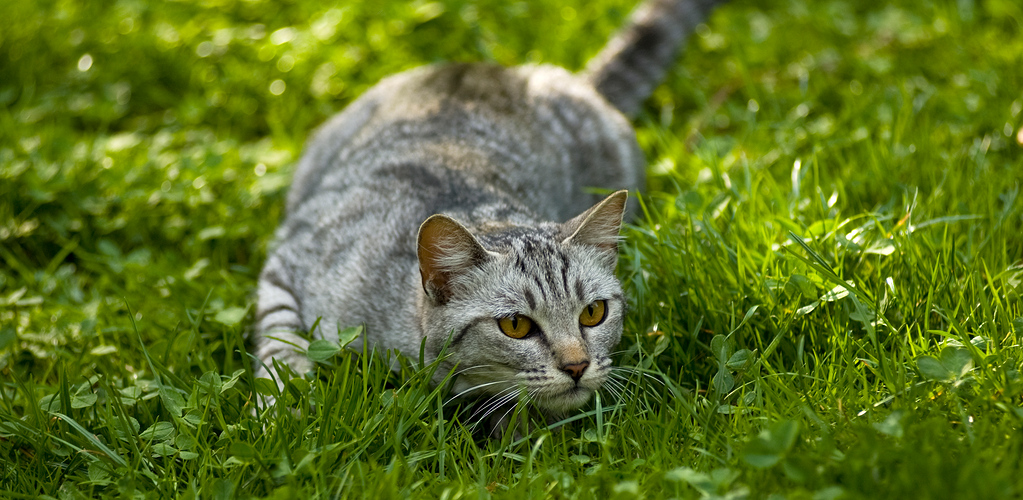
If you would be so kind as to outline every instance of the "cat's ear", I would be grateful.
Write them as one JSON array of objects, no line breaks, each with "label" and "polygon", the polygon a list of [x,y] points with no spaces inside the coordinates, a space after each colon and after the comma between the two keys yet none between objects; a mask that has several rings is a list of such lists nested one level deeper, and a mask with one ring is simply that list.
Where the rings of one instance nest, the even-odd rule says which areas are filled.
[{"label": "cat's ear", "polygon": [[563,224],[561,230],[565,238],[562,244],[569,245],[586,245],[594,247],[601,251],[608,266],[612,268],[616,265],[620,229],[622,224],[628,195],[628,190],[621,190],[614,193],[581,214]]},{"label": "cat's ear", "polygon": [[439,214],[429,217],[419,228],[417,252],[423,286],[428,296],[440,303],[444,303],[450,295],[450,283],[453,277],[481,263],[488,258],[488,253],[471,233],[463,226],[452,218]]}]

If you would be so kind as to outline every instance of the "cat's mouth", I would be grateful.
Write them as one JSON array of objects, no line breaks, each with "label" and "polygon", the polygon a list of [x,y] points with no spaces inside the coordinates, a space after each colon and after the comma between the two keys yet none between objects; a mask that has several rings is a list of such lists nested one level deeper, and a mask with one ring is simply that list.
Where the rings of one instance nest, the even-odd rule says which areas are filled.
[{"label": "cat's mouth", "polygon": [[577,408],[587,403],[592,396],[594,390],[578,385],[576,385],[565,390],[551,398],[548,406],[559,411],[564,411]]}]

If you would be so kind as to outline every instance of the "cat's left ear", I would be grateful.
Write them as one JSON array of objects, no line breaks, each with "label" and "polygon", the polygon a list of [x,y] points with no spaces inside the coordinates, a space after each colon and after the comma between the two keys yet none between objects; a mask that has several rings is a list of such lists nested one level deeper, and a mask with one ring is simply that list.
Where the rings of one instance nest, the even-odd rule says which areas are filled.
[{"label": "cat's left ear", "polygon": [[607,265],[613,269],[617,262],[619,234],[623,220],[628,194],[628,190],[619,190],[576,217],[562,224],[561,233],[566,236],[562,243],[566,245],[588,245],[599,249]]},{"label": "cat's left ear", "polygon": [[432,299],[441,304],[447,301],[451,294],[451,282],[454,277],[484,262],[488,257],[489,253],[465,227],[448,216],[438,214],[430,217],[421,225],[418,235],[417,255],[424,289]]}]

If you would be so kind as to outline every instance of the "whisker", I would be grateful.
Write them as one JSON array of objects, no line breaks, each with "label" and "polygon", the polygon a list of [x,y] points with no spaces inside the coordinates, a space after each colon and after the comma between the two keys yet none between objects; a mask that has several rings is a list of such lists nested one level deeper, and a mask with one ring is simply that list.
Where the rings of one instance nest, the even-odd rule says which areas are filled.
[{"label": "whisker", "polygon": [[497,393],[485,402],[470,415],[469,419],[472,420],[475,416],[481,412],[485,412],[476,420],[478,422],[483,420],[491,413],[511,399],[515,398],[517,394],[516,390],[518,386],[512,386]]},{"label": "whisker", "polygon": [[619,374],[610,374],[608,380],[613,380],[620,385],[625,386],[629,385],[636,386],[641,386],[640,381],[643,379],[636,380],[623,376]]},{"label": "whisker", "polygon": [[501,390],[494,394],[490,395],[484,400],[482,399],[472,406],[473,412],[468,418],[471,420],[478,414],[483,411],[492,404],[504,397],[505,393],[513,389],[513,386]]},{"label": "whisker", "polygon": [[631,392],[628,385],[620,381],[612,379],[608,379],[609,383],[613,385],[617,389],[619,398],[623,402],[630,396]]},{"label": "whisker", "polygon": [[631,378],[624,375],[619,371],[615,370],[611,370],[608,372],[609,376],[614,377],[618,379],[624,380],[628,380]]},{"label": "whisker", "polygon": [[609,376],[608,381],[614,380],[616,382],[623,385],[626,384],[634,385],[638,385],[638,381],[634,380],[630,378],[617,373],[610,373]]},{"label": "whisker", "polygon": [[645,371],[638,369],[630,367],[616,367],[614,366],[609,368],[612,372],[626,372],[632,374],[639,374],[644,376],[662,385],[665,385],[664,381]]},{"label": "whisker", "polygon": [[489,364],[485,364],[483,365],[477,365],[468,367],[460,370],[452,374],[452,377],[460,375],[470,370],[484,368],[488,368],[496,366]]},{"label": "whisker", "polygon": [[[498,424],[510,415],[509,414],[517,408],[520,404],[512,404],[509,408],[498,420]],[[526,393],[520,403],[524,405],[528,403],[532,397],[532,393],[533,394],[540,389],[536,388]],[[491,430],[491,436],[497,428],[495,425],[495,428]]]},{"label": "whisker", "polygon": [[609,379],[602,388],[608,392],[617,400],[621,400],[621,393],[615,387],[611,382],[614,382]]},{"label": "whisker", "polygon": [[517,389],[517,386],[513,385],[507,387],[496,392],[488,397],[479,404],[477,411],[481,411],[487,407],[494,402],[499,400],[506,396],[509,392]]},{"label": "whisker", "polygon": [[[493,413],[504,406],[504,405],[518,397],[518,393],[511,393],[504,396],[495,404],[490,406],[488,410],[475,421],[473,429],[488,418]],[[515,409],[515,405],[511,405],[511,409]],[[507,415],[506,411],[505,415]]]},{"label": "whisker", "polygon": [[[643,393],[651,395],[660,398],[661,396],[658,392],[653,390],[647,385],[640,383],[645,379],[641,378],[636,379],[631,375],[640,374],[645,375],[649,378],[656,381],[666,388],[666,384],[661,380],[656,378],[652,375],[644,373],[638,370],[628,369],[621,369],[609,373],[609,381],[614,380],[623,386],[625,392],[628,393],[628,387],[634,387],[642,389]],[[625,376],[622,372],[630,373],[630,376]]]},{"label": "whisker", "polygon": [[496,384],[506,383],[509,381],[500,380],[476,385],[462,391],[448,399],[444,404],[447,405],[452,401],[471,391]]},{"label": "whisker", "polygon": [[613,387],[621,391],[625,391],[625,385],[621,381],[614,378],[608,378],[605,383],[610,387]]}]

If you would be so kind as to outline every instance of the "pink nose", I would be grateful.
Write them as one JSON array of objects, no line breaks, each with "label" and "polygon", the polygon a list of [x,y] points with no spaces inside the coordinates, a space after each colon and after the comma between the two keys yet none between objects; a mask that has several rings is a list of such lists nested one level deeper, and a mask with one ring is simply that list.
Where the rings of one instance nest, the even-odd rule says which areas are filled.
[{"label": "pink nose", "polygon": [[573,378],[577,383],[589,365],[588,360],[576,363],[561,365],[561,370]]}]

